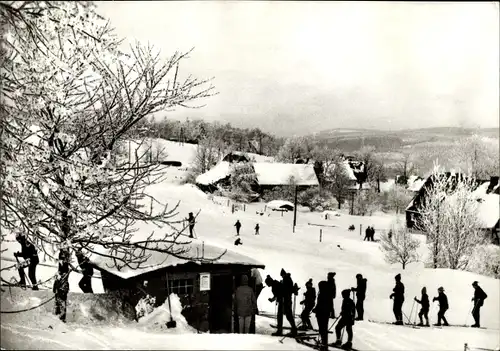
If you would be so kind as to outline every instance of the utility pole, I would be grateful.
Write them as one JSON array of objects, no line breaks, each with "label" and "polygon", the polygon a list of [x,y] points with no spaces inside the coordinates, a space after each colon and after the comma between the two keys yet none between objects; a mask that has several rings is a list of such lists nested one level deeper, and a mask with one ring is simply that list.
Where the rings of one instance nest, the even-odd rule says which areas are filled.
[{"label": "utility pole", "polygon": [[296,222],[297,214],[297,185],[295,185],[295,189],[294,204],[294,210],[293,227],[293,234],[295,231]]}]

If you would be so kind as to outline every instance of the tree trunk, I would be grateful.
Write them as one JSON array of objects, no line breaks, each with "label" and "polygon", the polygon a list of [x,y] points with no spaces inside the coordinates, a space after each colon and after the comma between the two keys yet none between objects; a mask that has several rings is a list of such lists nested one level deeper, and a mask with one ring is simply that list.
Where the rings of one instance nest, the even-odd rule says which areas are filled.
[{"label": "tree trunk", "polygon": [[406,262],[402,262],[402,269],[405,270]]}]

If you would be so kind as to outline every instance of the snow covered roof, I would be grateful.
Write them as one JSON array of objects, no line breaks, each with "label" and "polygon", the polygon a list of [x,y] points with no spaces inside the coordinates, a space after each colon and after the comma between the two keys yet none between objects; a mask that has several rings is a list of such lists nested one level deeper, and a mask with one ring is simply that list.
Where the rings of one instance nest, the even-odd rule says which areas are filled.
[{"label": "snow covered roof", "polygon": [[499,185],[497,184],[490,193],[487,194],[487,191],[490,185],[490,180],[480,185],[473,193],[476,199],[481,199],[478,206],[478,214],[479,218],[483,225],[483,228],[493,228],[499,220],[500,216],[500,195],[496,194],[495,191]]},{"label": "snow covered roof", "polygon": [[425,182],[425,179],[422,178],[418,176],[413,175],[408,178],[408,190],[412,191],[417,192],[421,189]]},{"label": "snow covered roof", "polygon": [[[146,261],[140,264],[131,264],[119,269],[116,267],[112,258],[93,254],[89,257],[90,262],[100,269],[122,278],[127,279],[168,267],[180,265],[190,262],[195,262],[199,264],[208,263],[228,265],[237,264],[260,268],[266,268],[262,263],[252,258],[224,248],[214,245],[208,244],[198,240],[193,240],[191,243],[184,246],[177,244],[173,245],[172,249],[184,249],[188,251],[182,255],[183,258],[152,250],[146,250],[145,254]],[[103,254],[114,255],[109,250],[99,246],[95,251]],[[213,262],[199,260],[202,258],[208,260],[216,258],[222,254],[224,255],[218,260]],[[119,265],[122,266],[122,262],[118,261]]]},{"label": "snow covered roof", "polygon": [[283,206],[287,206],[293,208],[294,208],[294,204],[289,201],[281,200],[272,200],[266,204],[267,207],[273,209],[278,209],[282,207]]},{"label": "snow covered roof", "polygon": [[253,163],[258,182],[261,185],[284,185],[289,184],[291,176],[293,177],[296,185],[309,186],[319,185],[318,180],[312,164],[299,164],[277,163]]},{"label": "snow covered roof", "polygon": [[206,172],[200,175],[196,179],[196,184],[207,185],[213,184],[226,177],[230,175],[230,163],[226,161],[221,161],[216,165],[212,168]]}]

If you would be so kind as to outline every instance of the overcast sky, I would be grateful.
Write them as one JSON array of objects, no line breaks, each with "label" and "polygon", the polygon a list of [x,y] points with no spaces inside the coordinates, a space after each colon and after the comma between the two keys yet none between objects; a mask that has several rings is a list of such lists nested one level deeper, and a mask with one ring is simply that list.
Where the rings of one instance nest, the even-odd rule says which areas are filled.
[{"label": "overcast sky", "polygon": [[197,110],[180,110],[167,115],[172,118],[199,118],[229,122],[240,127],[256,127],[282,135],[301,134],[332,128],[372,128],[389,130],[440,126],[499,127],[499,8],[497,3],[463,3],[345,2],[185,1],[121,1],[117,2],[98,2],[98,11],[110,20],[119,36],[152,44],[161,49],[164,55],[180,50],[196,49],[180,69],[201,78],[215,77],[214,82],[219,95],[206,100],[207,107]]}]

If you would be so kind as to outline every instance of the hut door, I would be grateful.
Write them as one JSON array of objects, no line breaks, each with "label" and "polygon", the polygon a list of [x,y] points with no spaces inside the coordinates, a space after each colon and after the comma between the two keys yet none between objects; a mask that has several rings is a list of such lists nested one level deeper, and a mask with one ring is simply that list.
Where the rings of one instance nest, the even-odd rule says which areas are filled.
[{"label": "hut door", "polygon": [[210,308],[209,312],[210,328],[210,333],[231,333],[232,302],[233,286],[233,280],[231,275],[212,275],[210,295]]}]

